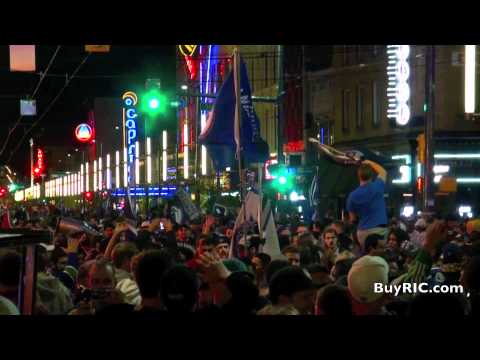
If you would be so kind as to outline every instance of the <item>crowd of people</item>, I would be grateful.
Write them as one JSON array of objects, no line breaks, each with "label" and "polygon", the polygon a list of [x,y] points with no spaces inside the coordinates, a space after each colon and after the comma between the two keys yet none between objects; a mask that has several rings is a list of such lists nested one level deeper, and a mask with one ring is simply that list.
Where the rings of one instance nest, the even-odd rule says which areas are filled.
[{"label": "crowd of people", "polygon": [[[376,164],[365,162],[359,169],[360,187],[350,194],[347,204],[349,218],[343,221],[330,219],[305,223],[292,220],[288,223],[277,223],[277,232],[281,255],[274,256],[263,251],[265,240],[258,231],[251,231],[238,244],[233,241],[235,218],[205,215],[201,221],[178,225],[169,218],[158,214],[149,220],[139,219],[134,225],[120,214],[101,217],[91,214],[83,219],[100,234],[96,236],[82,229],[69,233],[55,232],[53,247],[39,246],[35,314],[62,315],[160,315],[190,313],[269,315],[317,315],[343,317],[362,315],[390,315],[399,317],[422,315],[472,315],[480,312],[480,227],[478,221],[465,221],[454,216],[438,219],[430,214],[411,219],[387,218],[383,198],[383,186],[386,174]],[[18,249],[2,249],[0,255],[0,314],[18,314],[18,291],[22,259]],[[59,210],[42,206],[34,213],[19,211],[12,213],[12,227],[48,230],[52,215],[62,215]],[[457,293],[435,293],[376,291],[376,284],[388,285],[423,284],[430,290],[439,285],[462,285],[464,290]],[[231,257],[230,246],[237,246],[236,257]]]}]

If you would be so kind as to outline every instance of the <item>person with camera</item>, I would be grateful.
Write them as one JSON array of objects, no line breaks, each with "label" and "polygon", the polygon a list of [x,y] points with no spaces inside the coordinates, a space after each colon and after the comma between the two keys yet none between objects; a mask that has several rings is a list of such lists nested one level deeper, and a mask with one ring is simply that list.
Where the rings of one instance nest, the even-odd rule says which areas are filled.
[{"label": "person with camera", "polygon": [[121,292],[116,289],[115,269],[113,264],[105,258],[97,258],[89,267],[88,272],[87,287],[82,289],[79,296],[79,301],[77,307],[69,313],[71,315],[103,315],[133,312],[134,306],[126,303]]}]

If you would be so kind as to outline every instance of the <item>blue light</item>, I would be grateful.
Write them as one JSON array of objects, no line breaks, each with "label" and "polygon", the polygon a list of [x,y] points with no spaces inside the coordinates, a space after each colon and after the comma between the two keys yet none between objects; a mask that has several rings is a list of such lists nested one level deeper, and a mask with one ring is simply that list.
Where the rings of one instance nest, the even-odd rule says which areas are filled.
[{"label": "blue light", "polygon": [[322,126],[321,131],[321,143],[324,144],[324,129]]},{"label": "blue light", "polygon": [[[205,94],[208,94],[210,89],[209,83],[210,73],[211,54],[211,49],[212,45],[209,45],[208,49],[207,66],[207,76],[205,90]],[[208,100],[207,101],[208,103]]]}]

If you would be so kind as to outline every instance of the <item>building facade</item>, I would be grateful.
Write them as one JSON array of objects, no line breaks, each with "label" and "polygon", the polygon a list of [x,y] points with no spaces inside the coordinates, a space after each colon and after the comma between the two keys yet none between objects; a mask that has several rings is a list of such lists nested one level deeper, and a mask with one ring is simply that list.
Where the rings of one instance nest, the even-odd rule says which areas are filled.
[{"label": "building facade", "polygon": [[[335,46],[331,69],[307,74],[307,112],[314,120],[316,136],[324,142],[340,149],[367,148],[392,160],[397,165],[390,175],[392,191],[397,199],[405,194],[404,203],[415,202],[409,198],[411,194],[415,195],[415,180],[423,174],[417,158],[417,136],[424,131],[425,121],[425,46],[411,45],[408,59],[410,70],[409,82],[410,90],[409,106],[411,111],[409,124],[402,126],[397,125],[395,120],[387,117],[388,100],[387,49],[385,45],[345,45]],[[443,175],[456,176],[458,185],[458,202],[471,201],[479,196],[478,186],[480,173],[474,169],[480,165],[480,156],[478,149],[480,138],[480,123],[466,119],[464,113],[464,66],[462,62],[464,51],[464,45],[436,46],[435,73],[435,122],[434,126],[435,140],[434,146],[436,171],[435,183],[437,187]]]}]

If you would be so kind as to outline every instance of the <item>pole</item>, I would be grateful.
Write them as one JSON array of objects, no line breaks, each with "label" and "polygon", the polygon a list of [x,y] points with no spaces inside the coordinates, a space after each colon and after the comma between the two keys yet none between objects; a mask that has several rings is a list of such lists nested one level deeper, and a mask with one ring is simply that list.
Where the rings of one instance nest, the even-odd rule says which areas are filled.
[{"label": "pole", "polygon": [[283,143],[282,145],[283,136],[282,131],[283,127],[284,107],[283,103],[284,89],[284,80],[283,76],[284,60],[284,45],[278,45],[279,60],[277,67],[277,79],[278,83],[277,100],[277,155],[278,163],[280,164],[284,163],[283,152]]},{"label": "pole", "polygon": [[[241,132],[241,101],[240,92],[241,88],[240,71],[240,54],[239,47],[236,47],[234,51],[235,81],[235,94],[236,98],[235,119],[235,123],[236,127],[235,131],[238,143],[237,146],[237,152],[239,172],[240,188],[241,208],[245,206],[245,178],[243,173],[242,160]],[[244,227],[246,224],[246,211],[244,211]],[[244,235],[246,240],[246,235],[244,230]]]},{"label": "pole", "polygon": [[433,188],[433,176],[434,154],[434,142],[435,108],[435,45],[428,45],[426,48],[426,57],[425,94],[427,109],[425,121],[425,136],[426,148],[425,171],[425,176],[424,207],[425,211],[434,205]]},{"label": "pole", "polygon": [[201,172],[199,168],[199,142],[198,140],[200,132],[201,120],[200,99],[198,96],[195,101],[196,101],[196,110],[195,133],[195,179],[196,189],[195,202],[199,210],[200,208],[200,200],[199,181],[200,183],[199,174]]},{"label": "pole", "polygon": [[30,155],[31,173],[30,175],[31,179],[31,186],[33,189],[34,181],[34,175],[33,171],[34,165],[33,160],[34,162],[33,149],[33,144],[34,146],[33,138],[30,138]]},{"label": "pole", "polygon": [[305,47],[306,46],[302,45],[302,68],[301,72],[302,90],[302,115],[303,135],[304,149],[302,159],[302,165],[305,166],[307,159],[307,137],[308,139],[307,132],[306,123],[307,103],[306,90],[307,86],[306,75],[307,77],[306,68],[305,51]]},{"label": "pole", "polygon": [[260,199],[260,215],[258,220],[259,222],[259,235],[261,241],[264,238],[262,224],[264,223],[263,214],[263,192],[262,188],[263,174],[263,164],[259,163],[258,166],[258,192]]}]

